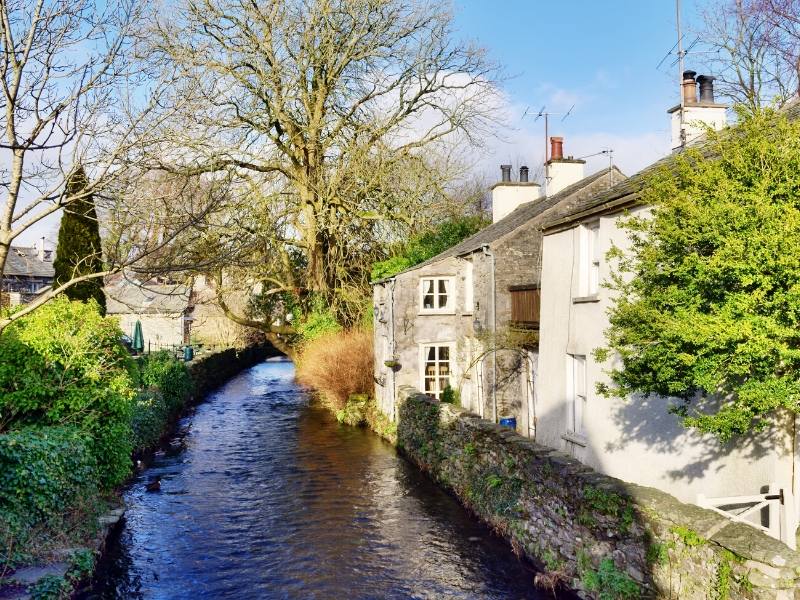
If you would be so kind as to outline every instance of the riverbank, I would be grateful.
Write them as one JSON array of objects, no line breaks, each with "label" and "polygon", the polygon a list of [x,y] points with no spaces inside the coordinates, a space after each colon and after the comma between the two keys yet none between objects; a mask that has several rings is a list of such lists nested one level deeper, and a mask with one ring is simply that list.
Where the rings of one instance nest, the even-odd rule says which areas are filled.
[{"label": "riverbank", "polygon": [[[120,498],[124,484],[111,493],[93,496],[90,491],[84,492],[81,502],[59,517],[59,523],[66,526],[63,531],[56,531],[48,521],[32,531],[15,547],[15,537],[4,538],[6,562],[0,577],[0,598],[65,598],[92,574],[96,557],[102,553],[107,537],[118,524],[124,513]],[[167,355],[144,356],[138,368],[142,388],[134,401],[131,425],[133,437],[133,459],[141,469],[174,431],[180,417],[191,407],[202,401],[207,393],[222,384],[231,377],[268,357],[280,354],[271,345],[261,344],[243,349],[229,349],[204,355],[186,364],[176,361]],[[57,458],[71,451],[71,446],[44,448],[42,460]],[[19,457],[21,469],[30,463],[30,451]],[[30,552],[23,546],[27,544],[37,544],[35,552]],[[2,448],[13,447],[13,440],[9,440]],[[53,493],[57,495],[61,492],[55,487]]]}]

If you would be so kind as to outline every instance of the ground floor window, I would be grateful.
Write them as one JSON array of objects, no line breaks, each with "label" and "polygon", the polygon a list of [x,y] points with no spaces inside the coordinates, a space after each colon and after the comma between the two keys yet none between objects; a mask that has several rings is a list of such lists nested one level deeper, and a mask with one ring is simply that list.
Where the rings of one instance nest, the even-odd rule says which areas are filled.
[{"label": "ground floor window", "polygon": [[580,435],[584,433],[584,417],[587,397],[586,384],[586,355],[567,355],[568,408],[569,412],[568,425],[571,432]]},{"label": "ground floor window", "polygon": [[451,350],[449,345],[425,345],[422,350],[423,357],[422,366],[422,380],[424,393],[435,398],[439,399],[444,389],[451,385],[450,379],[452,371],[451,364]]}]

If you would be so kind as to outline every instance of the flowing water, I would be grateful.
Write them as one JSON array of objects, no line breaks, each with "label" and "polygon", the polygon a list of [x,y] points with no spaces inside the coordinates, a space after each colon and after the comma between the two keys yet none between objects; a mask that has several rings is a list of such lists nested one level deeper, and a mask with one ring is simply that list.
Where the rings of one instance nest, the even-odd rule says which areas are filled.
[{"label": "flowing water", "polygon": [[[354,600],[364,598],[553,598],[533,588],[534,571],[511,553],[508,545],[475,520],[459,504],[371,432],[338,425],[327,412],[310,404],[307,394],[295,384],[292,363],[272,359],[240,374],[214,393],[185,419],[167,451],[161,452],[124,494],[128,508],[123,529],[103,560],[92,588],[83,598],[152,598],[156,599],[223,598],[325,598]],[[144,485],[157,474],[162,478],[161,492],[147,492]]]}]

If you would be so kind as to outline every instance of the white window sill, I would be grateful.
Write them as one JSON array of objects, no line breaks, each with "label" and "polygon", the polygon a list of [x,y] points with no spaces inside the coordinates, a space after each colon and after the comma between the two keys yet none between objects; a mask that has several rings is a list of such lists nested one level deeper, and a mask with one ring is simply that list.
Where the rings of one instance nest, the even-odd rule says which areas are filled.
[{"label": "white window sill", "polygon": [[422,310],[418,312],[418,316],[426,316],[434,315],[432,316],[441,315],[454,315],[456,314],[454,310]]},{"label": "white window sill", "polygon": [[573,297],[571,301],[575,304],[582,303],[595,303],[600,301],[599,294],[594,294],[586,296],[578,297]]},{"label": "white window sill", "polygon": [[582,447],[586,447],[588,445],[588,441],[586,437],[580,434],[574,433],[576,432],[567,431],[560,437],[564,440]]}]

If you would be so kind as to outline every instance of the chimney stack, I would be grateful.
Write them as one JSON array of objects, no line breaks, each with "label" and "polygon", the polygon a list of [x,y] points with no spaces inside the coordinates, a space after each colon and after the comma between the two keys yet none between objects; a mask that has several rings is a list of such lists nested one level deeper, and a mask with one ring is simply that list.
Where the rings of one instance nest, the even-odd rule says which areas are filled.
[{"label": "chimney stack", "polygon": [[697,79],[700,89],[700,103],[715,103],[713,84],[715,76],[701,75]]},{"label": "chimney stack", "polygon": [[45,261],[45,237],[41,237],[40,241],[37,244],[37,253],[39,261]]},{"label": "chimney stack", "polygon": [[551,149],[551,157],[545,164],[546,181],[547,181],[546,191],[548,197],[553,195],[584,178],[584,170],[585,160],[575,159],[571,156],[565,158],[563,154],[563,137],[558,137],[554,136],[550,137]]},{"label": "chimney stack", "polygon": [[[726,111],[727,105],[715,103],[713,87],[714,76],[704,75],[696,76],[696,71],[686,70],[683,74],[681,89],[682,103],[668,110],[672,120],[672,146],[673,150],[680,148],[704,135],[708,126],[718,131],[727,125]],[[697,92],[698,83],[700,94],[698,101]]]},{"label": "chimney stack", "polygon": [[511,165],[501,165],[502,180],[492,187],[492,217],[493,223],[502,219],[521,205],[535,200],[540,197],[540,184],[533,182],[529,182],[529,171],[527,166],[521,166],[519,172],[519,182],[511,182]]},{"label": "chimney stack", "polygon": [[559,160],[563,159],[563,137],[552,136],[550,137],[551,147],[551,153],[550,160]]},{"label": "chimney stack", "polygon": [[685,105],[697,104],[697,82],[695,78],[697,72],[690,70],[683,71],[682,89],[683,103]]}]

